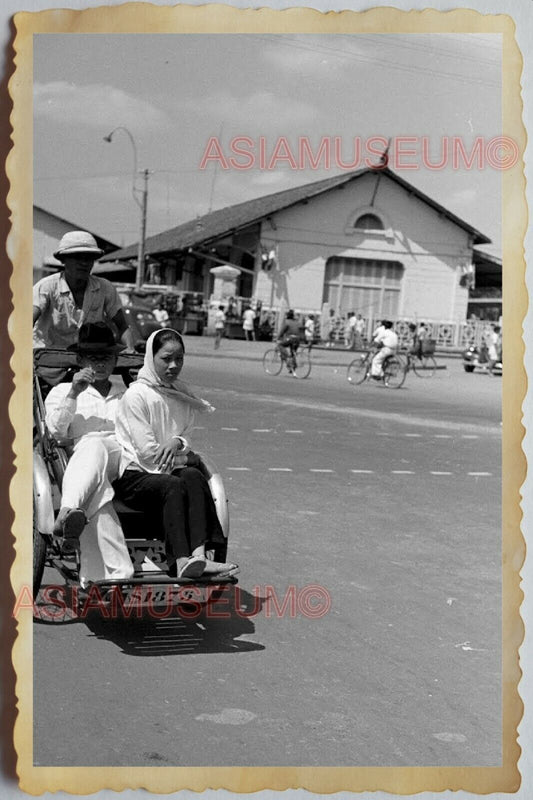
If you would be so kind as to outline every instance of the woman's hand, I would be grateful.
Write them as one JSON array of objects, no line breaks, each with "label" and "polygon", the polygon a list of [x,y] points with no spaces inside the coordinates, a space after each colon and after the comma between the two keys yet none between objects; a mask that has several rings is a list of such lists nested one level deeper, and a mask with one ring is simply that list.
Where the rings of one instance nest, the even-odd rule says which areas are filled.
[{"label": "woman's hand", "polygon": [[95,378],[95,373],[93,367],[85,367],[75,373],[72,379],[72,384],[67,396],[72,399],[76,399],[88,386],[94,382]]},{"label": "woman's hand", "polygon": [[161,471],[167,473],[172,471],[175,465],[176,458],[184,453],[184,444],[182,440],[174,437],[159,446],[154,457],[154,461]]}]

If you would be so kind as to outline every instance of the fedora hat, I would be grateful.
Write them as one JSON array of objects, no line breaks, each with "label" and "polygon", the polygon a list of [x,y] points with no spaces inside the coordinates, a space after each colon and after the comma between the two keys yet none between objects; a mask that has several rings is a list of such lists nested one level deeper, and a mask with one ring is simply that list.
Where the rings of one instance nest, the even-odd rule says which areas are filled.
[{"label": "fedora hat", "polygon": [[97,322],[95,323],[84,323],[80,328],[78,334],[78,342],[69,346],[67,349],[81,354],[86,353],[113,353],[117,354],[125,349],[125,345],[117,344],[115,338],[113,331],[105,322]]},{"label": "fedora hat", "polygon": [[57,248],[53,254],[57,259],[62,260],[62,256],[66,256],[78,253],[89,253],[94,255],[95,260],[105,253],[98,245],[94,237],[89,233],[85,231],[71,231],[64,234]]}]

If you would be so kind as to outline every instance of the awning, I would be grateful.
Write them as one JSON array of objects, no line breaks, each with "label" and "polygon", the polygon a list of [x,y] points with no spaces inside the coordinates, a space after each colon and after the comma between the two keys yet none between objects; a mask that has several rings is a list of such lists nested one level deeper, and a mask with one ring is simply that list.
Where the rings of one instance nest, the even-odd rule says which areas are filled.
[{"label": "awning", "polygon": [[96,264],[92,269],[91,273],[97,275],[104,275],[110,273],[136,273],[136,266],[128,266],[118,263],[106,263],[104,264]]}]

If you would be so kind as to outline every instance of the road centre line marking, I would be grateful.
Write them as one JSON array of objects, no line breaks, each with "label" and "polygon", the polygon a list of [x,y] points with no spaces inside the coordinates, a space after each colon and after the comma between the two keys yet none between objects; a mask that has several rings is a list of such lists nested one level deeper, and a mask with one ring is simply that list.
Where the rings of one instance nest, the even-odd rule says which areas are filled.
[{"label": "road centre line marking", "polygon": [[[289,397],[252,392],[223,389],[212,389],[213,393],[239,397],[242,400],[250,400],[255,406],[259,403],[278,407],[295,408],[301,416],[302,410],[323,413],[331,413],[337,419],[341,418],[346,419],[346,426],[360,424],[362,419],[372,419],[383,425],[383,409],[365,409],[351,405],[347,406],[338,405],[332,402],[306,400],[300,396],[296,397]],[[430,428],[434,430],[447,430],[453,427],[454,435],[458,436],[461,432],[470,433],[477,433],[481,435],[501,436],[501,422],[480,424],[458,422],[456,418],[450,419],[435,419],[404,412],[394,412],[387,418],[403,426],[420,425],[425,429]]]},{"label": "road centre line marking", "polygon": [[332,431],[320,430],[317,432],[318,434],[331,435]]},{"label": "road centre line marking", "polygon": [[452,435],[446,434],[435,434],[435,438],[443,438],[449,439],[453,438]]},{"label": "road centre line marking", "polygon": [[256,432],[261,433],[271,432],[272,429],[252,429],[252,432]]},{"label": "road centre line marking", "polygon": [[388,436],[392,435],[390,433],[380,432],[376,432],[376,436]]},{"label": "road centre line marking", "polygon": [[285,433],[294,434],[300,434],[304,432],[301,430],[285,430]]},{"label": "road centre line marking", "polygon": [[405,433],[407,434],[403,434],[407,437],[418,438],[422,437],[422,434],[418,433]]},{"label": "road centre line marking", "polygon": [[222,427],[221,430],[226,431],[236,431],[240,430],[238,428],[230,427]]},{"label": "road centre line marking", "polygon": [[[332,474],[336,473],[336,470],[327,468],[310,468],[309,471],[313,473]],[[287,467],[270,467],[266,469],[272,472],[288,472],[293,473],[295,469]],[[375,474],[375,471],[370,469],[349,469],[352,474]],[[433,470],[428,473],[434,476],[451,476],[455,474],[451,471],[439,471]],[[492,472],[479,471],[481,472],[468,472],[468,476],[483,477],[493,476]],[[415,475],[417,471],[411,470],[391,470],[391,474],[406,475]],[[246,467],[226,467],[226,471],[252,471],[252,468]]]},{"label": "road centre line marking", "polygon": [[460,437],[463,439],[475,439],[479,438],[478,435],[472,435],[464,434]]}]

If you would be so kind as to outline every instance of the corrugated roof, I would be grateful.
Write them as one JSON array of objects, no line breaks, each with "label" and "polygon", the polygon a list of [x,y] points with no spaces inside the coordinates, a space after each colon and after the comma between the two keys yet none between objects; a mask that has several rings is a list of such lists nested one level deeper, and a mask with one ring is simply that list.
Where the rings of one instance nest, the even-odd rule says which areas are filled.
[{"label": "corrugated roof", "polygon": [[[241,229],[300,202],[305,201],[350,182],[365,174],[374,172],[378,174],[377,169],[362,169],[354,172],[345,173],[329,178],[271,194],[220,209],[146,239],[145,248],[146,254],[155,256],[177,250],[181,250],[222,237],[237,229]],[[491,240],[386,167],[379,171],[385,175],[472,235],[476,244],[489,244]],[[137,243],[102,257],[102,261],[135,258],[137,254]]]},{"label": "corrugated roof", "polygon": [[494,252],[490,252],[486,250],[477,248],[473,252],[473,261],[485,261],[501,266],[502,264],[502,259],[501,254]]}]

